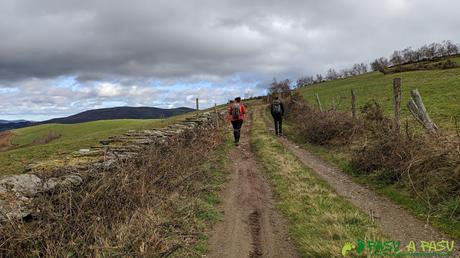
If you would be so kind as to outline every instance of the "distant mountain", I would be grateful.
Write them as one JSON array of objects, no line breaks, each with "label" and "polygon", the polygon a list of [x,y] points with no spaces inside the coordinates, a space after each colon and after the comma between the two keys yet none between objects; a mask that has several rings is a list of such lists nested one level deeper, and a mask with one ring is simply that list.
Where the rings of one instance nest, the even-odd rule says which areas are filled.
[{"label": "distant mountain", "polygon": [[0,124],[4,124],[15,123],[30,122],[31,121],[23,120],[0,120]]},{"label": "distant mountain", "polygon": [[165,118],[190,112],[195,110],[194,109],[183,107],[171,109],[166,109],[151,107],[115,107],[113,108],[107,108],[90,110],[66,117],[52,119],[40,122],[20,121],[16,122],[0,120],[0,131],[2,131],[19,128],[36,125],[53,123],[66,124],[72,124],[79,123],[102,120],[123,119],[152,119]]},{"label": "distant mountain", "polygon": [[172,109],[164,109],[152,107],[116,107],[112,108],[107,108],[84,111],[75,115],[70,116],[62,118],[57,118],[48,120],[40,123],[51,123],[70,124],[94,121],[101,120],[124,119],[153,119],[164,118],[172,116],[178,115],[192,111],[194,109],[183,107]]},{"label": "distant mountain", "polygon": [[1,120],[3,121],[0,123],[0,132],[3,131],[14,129],[21,128],[33,125],[36,123],[28,121],[18,122],[3,122],[5,120]]}]

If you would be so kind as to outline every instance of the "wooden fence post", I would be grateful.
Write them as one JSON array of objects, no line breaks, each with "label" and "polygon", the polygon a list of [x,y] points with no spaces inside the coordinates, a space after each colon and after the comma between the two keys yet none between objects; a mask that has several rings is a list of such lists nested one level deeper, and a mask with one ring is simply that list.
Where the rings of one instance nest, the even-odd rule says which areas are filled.
[{"label": "wooden fence post", "polygon": [[427,129],[429,133],[434,134],[436,134],[438,129],[437,125],[431,120],[428,114],[424,105],[420,94],[418,90],[414,89],[415,90],[411,90],[411,99],[407,105],[407,106],[411,113],[416,119],[416,120],[420,123]]},{"label": "wooden fence post", "polygon": [[351,90],[352,102],[352,118],[355,119],[356,119],[356,94],[354,90]]},{"label": "wooden fence post", "polygon": [[196,109],[198,112],[199,108],[199,100],[200,99],[196,98]]},{"label": "wooden fence post", "polygon": [[219,128],[219,122],[220,116],[217,110],[217,105],[215,102],[214,109],[216,117],[216,126],[218,130]]},{"label": "wooden fence post", "polygon": [[319,110],[322,112],[323,111],[320,99],[318,93],[314,94],[316,95],[316,98]]},{"label": "wooden fence post", "polygon": [[401,78],[394,78],[393,81],[393,88],[394,102],[394,106],[395,124],[396,130],[399,134],[401,125],[400,123],[401,97]]}]

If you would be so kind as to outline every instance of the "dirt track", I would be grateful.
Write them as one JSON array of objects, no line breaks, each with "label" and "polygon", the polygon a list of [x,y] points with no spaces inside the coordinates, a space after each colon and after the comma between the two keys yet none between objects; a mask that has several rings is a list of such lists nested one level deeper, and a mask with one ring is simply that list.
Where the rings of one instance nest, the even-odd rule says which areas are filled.
[{"label": "dirt track", "polygon": [[0,151],[3,151],[8,149],[12,147],[13,146],[11,143],[11,138],[15,135],[10,131],[3,131],[5,132],[0,132]]},{"label": "dirt track", "polygon": [[369,189],[352,181],[352,179],[334,166],[312,154],[306,150],[299,147],[290,141],[284,138],[280,138],[280,141],[284,147],[288,149],[305,165],[311,168],[320,177],[333,187],[336,192],[350,201],[361,210],[367,213],[370,217],[379,227],[384,234],[393,239],[400,240],[404,243],[411,240],[417,241],[448,240],[450,238],[423,222],[413,216],[401,207],[395,204],[386,198],[381,196]]},{"label": "dirt track", "polygon": [[217,223],[211,236],[209,242],[209,247],[210,251],[207,257],[298,257],[297,251],[293,245],[288,239],[287,232],[287,225],[283,218],[279,215],[274,206],[274,202],[269,184],[262,175],[260,170],[250,149],[249,140],[249,136],[250,120],[243,125],[241,145],[233,149],[230,155],[231,165],[231,170],[230,180],[225,187],[222,198],[224,215],[223,221]]},{"label": "dirt track", "polygon": [[[250,121],[244,124],[242,133],[241,146],[233,150],[229,156],[231,163],[231,177],[222,195],[224,216],[223,220],[215,226],[209,241],[209,252],[208,257],[299,257],[296,249],[287,236],[287,223],[276,210],[270,187],[258,166],[249,145],[249,135]],[[314,155],[285,138],[279,138],[280,143],[289,150],[305,165],[313,170],[318,176],[324,180],[341,196],[347,199],[360,209],[369,215],[371,219],[389,239],[398,240],[405,244],[409,241],[453,240],[452,239],[410,214],[404,209],[395,204],[388,199],[361,185],[352,181],[350,177],[331,164]]]},{"label": "dirt track", "polygon": [[[403,208],[397,205],[385,197],[378,194],[372,190],[355,182],[346,174],[335,166],[302,148],[301,148],[287,138],[283,137],[278,140],[284,147],[292,152],[298,159],[301,163],[310,168],[321,178],[329,184],[339,195],[344,197],[354,204],[358,208],[369,215],[370,219],[376,223],[384,234],[393,239],[400,240],[403,244],[412,241],[452,240],[451,238],[424,222],[416,218]],[[266,122],[266,126],[270,127],[272,123],[269,120],[267,115],[263,112],[263,116]]]}]

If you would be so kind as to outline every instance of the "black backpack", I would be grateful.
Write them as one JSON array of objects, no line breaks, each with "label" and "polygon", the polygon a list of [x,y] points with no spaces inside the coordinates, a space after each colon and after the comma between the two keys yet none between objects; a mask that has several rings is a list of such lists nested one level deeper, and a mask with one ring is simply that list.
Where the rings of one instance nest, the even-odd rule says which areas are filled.
[{"label": "black backpack", "polygon": [[272,109],[272,113],[276,115],[280,115],[282,114],[282,110],[281,103],[279,100],[275,100],[273,103]]}]

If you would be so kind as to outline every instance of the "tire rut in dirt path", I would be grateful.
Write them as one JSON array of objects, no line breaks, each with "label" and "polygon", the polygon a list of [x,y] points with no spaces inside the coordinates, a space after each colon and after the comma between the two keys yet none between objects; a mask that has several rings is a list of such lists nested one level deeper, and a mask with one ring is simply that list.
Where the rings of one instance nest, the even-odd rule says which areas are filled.
[{"label": "tire rut in dirt path", "polygon": [[224,213],[223,220],[216,224],[209,240],[209,250],[208,257],[298,257],[297,251],[288,238],[287,231],[287,224],[275,208],[275,204],[270,187],[257,164],[254,156],[250,149],[249,140],[251,121],[246,121],[243,126],[240,146],[233,149],[229,155],[230,165],[230,180],[225,186],[222,196],[222,209]]},{"label": "tire rut in dirt path", "polygon": [[340,195],[351,201],[357,207],[369,215],[369,216],[379,227],[382,232],[389,237],[395,240],[399,240],[403,243],[413,240],[414,241],[451,240],[453,240],[446,235],[433,228],[429,225],[416,218],[405,210],[388,199],[361,185],[352,181],[351,177],[347,175],[338,168],[316,156],[285,138],[278,139],[282,145],[293,153],[303,164],[312,169],[315,173],[329,184]]}]

